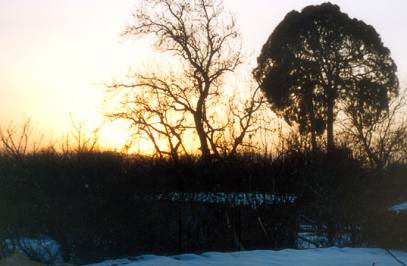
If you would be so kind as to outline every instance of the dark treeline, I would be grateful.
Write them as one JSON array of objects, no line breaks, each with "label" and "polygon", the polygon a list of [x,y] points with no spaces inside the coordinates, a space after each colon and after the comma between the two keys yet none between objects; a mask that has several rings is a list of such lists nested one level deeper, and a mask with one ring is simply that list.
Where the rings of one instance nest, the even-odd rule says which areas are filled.
[{"label": "dark treeline", "polygon": [[[69,153],[41,152],[16,158],[4,154],[0,157],[1,203],[0,236],[2,240],[46,236],[55,240],[61,245],[64,258],[69,261],[88,262],[104,258],[151,253],[168,254],[214,250],[236,250],[262,248],[285,248],[298,246],[298,235],[303,225],[312,222],[312,227],[327,239],[318,246],[340,244],[345,235],[347,239],[346,245],[365,245],[404,248],[407,235],[402,225],[406,218],[404,214],[395,214],[388,211],[389,205],[403,199],[407,167],[403,165],[389,167],[387,171],[381,173],[369,169],[343,151],[338,151],[335,156],[319,152],[307,153],[293,152],[274,158],[248,154],[211,162],[206,162],[193,158],[183,158],[178,161],[100,152],[80,153]],[[256,197],[257,205],[243,203],[236,199],[236,204],[206,200],[185,200],[183,192],[193,193],[228,192],[243,192],[249,195],[271,195],[282,200],[267,201]],[[165,198],[161,196],[168,192],[177,193],[177,198]]]}]

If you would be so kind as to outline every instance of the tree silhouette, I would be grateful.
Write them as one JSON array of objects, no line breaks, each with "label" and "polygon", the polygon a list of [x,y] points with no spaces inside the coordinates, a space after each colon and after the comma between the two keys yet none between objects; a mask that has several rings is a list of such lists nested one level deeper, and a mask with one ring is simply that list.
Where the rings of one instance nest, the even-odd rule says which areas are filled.
[{"label": "tree silhouette", "polygon": [[407,145],[407,118],[406,114],[407,102],[407,90],[404,89],[399,92],[399,96],[390,100],[388,108],[381,117],[375,116],[376,120],[368,119],[366,124],[366,119],[357,112],[352,112],[353,109],[349,110],[348,118],[344,120],[342,124],[344,137],[349,143],[355,154],[369,163],[371,167],[381,170],[390,164],[399,164],[406,163]]},{"label": "tree silhouette", "polygon": [[160,51],[171,55],[176,60],[174,69],[166,73],[163,66],[156,67],[160,70],[143,74],[136,73],[130,82],[115,82],[109,87],[117,91],[127,89],[126,98],[121,104],[122,110],[109,114],[111,118],[125,119],[133,123],[134,127],[144,132],[154,145],[156,150],[160,152],[160,148],[156,143],[157,136],[163,136],[167,141],[170,148],[169,154],[174,157],[180,149],[185,150],[182,146],[186,137],[184,133],[192,128],[199,142],[202,158],[219,157],[225,153],[232,155],[236,153],[238,148],[245,145],[244,141],[245,136],[255,131],[254,124],[256,120],[254,113],[258,111],[263,102],[258,89],[252,89],[250,97],[240,104],[240,109],[223,98],[224,80],[226,74],[233,73],[242,61],[239,35],[233,17],[225,12],[220,0],[146,0],[141,2],[133,14],[135,20],[127,28],[124,35],[130,37],[152,37],[155,47]]},{"label": "tree silhouette", "polygon": [[[172,106],[176,105],[174,98],[167,97],[162,93],[160,89],[171,89],[165,87],[166,83],[159,84],[155,79],[155,87],[152,87],[148,90],[144,89],[141,93],[134,93],[128,92],[121,96],[120,109],[106,115],[111,119],[115,120],[119,119],[126,120],[131,122],[130,127],[133,131],[133,135],[138,137],[139,139],[145,137],[153,144],[155,154],[161,158],[168,156],[174,160],[177,160],[180,154],[189,155],[182,140],[183,134],[189,125],[186,121],[186,111],[174,111]],[[166,139],[166,147],[162,147],[158,144],[160,139]],[[128,146],[131,146],[135,140],[131,138]]]},{"label": "tree silhouette", "polygon": [[367,123],[383,113],[387,108],[389,100],[397,94],[398,88],[398,80],[396,74],[396,66],[390,55],[390,51],[383,44],[380,37],[373,27],[357,19],[352,19],[346,14],[341,12],[339,7],[330,3],[325,3],[317,6],[307,6],[301,12],[291,11],[275,29],[263,47],[258,60],[258,66],[254,69],[253,73],[270,102],[273,110],[284,117],[289,124],[293,122],[298,123],[300,131],[305,134],[311,134],[312,148],[316,148],[316,137],[327,131],[327,150],[331,152],[334,148],[334,122],[337,115],[341,110],[344,114],[357,112]]}]

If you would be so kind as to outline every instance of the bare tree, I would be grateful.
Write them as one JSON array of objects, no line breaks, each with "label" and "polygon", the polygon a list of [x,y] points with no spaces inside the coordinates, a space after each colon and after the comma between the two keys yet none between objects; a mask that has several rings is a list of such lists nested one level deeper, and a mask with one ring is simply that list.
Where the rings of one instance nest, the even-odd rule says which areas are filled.
[{"label": "bare tree", "polygon": [[[182,139],[184,132],[193,126],[187,122],[187,114],[186,110],[182,108],[178,110],[174,97],[170,97],[164,92],[173,91],[169,86],[169,84],[163,80],[156,78],[154,84],[135,84],[128,86],[122,84],[119,86],[122,93],[119,107],[113,112],[107,114],[107,117],[113,120],[122,119],[130,122],[130,127],[133,131],[133,135],[139,140],[145,137],[153,144],[154,152],[161,158],[169,155],[172,159],[177,160],[179,154],[189,155]],[[164,148],[158,141],[164,139],[166,144]],[[141,91],[135,90],[140,85]],[[114,91],[118,88],[114,86]]]},{"label": "bare tree", "polygon": [[234,156],[237,152],[239,147],[255,148],[251,141],[244,142],[245,137],[248,135],[250,140],[259,130],[264,129],[259,121],[263,118],[262,114],[264,113],[258,111],[266,111],[261,109],[265,106],[265,99],[262,95],[258,86],[250,95],[249,99],[244,100],[243,103],[237,104],[236,100],[233,97],[229,103],[229,112],[230,112],[228,129],[230,134],[229,138],[225,138],[226,143],[227,151],[226,153],[230,156]]},{"label": "bare tree", "polygon": [[407,150],[407,122],[406,118],[407,96],[407,91],[405,88],[396,99],[395,98],[390,101],[388,110],[380,115],[371,114],[367,116],[361,113],[348,111],[347,116],[344,122],[344,134],[346,138],[351,139],[354,150],[359,152],[359,155],[366,159],[371,166],[381,169],[389,163],[396,162],[401,162],[406,160]]},{"label": "bare tree", "polygon": [[16,124],[10,123],[7,128],[0,128],[0,143],[3,151],[8,155],[17,159],[22,159],[23,156],[30,152],[36,153],[41,146],[42,136],[36,142],[32,140],[32,136],[33,130],[31,124],[31,120],[27,119],[21,124]]},{"label": "bare tree", "polygon": [[72,131],[64,137],[61,143],[61,149],[63,153],[67,153],[73,151],[78,153],[85,152],[92,152],[98,148],[99,140],[99,134],[100,128],[96,128],[92,130],[92,135],[87,134],[85,129],[86,123],[84,122],[75,122],[71,114],[70,117],[72,127]]},{"label": "bare tree", "polygon": [[[122,91],[128,89],[136,90],[132,100],[128,98],[121,102],[122,107],[128,107],[127,111],[110,112],[109,117],[129,120],[138,129],[136,133],[143,132],[150,139],[158,153],[169,153],[173,156],[179,149],[186,152],[182,138],[187,131],[193,129],[197,137],[201,153],[203,158],[218,157],[226,150],[232,154],[236,153],[238,147],[242,145],[245,135],[253,130],[254,119],[253,115],[260,107],[263,102],[258,90],[254,90],[250,98],[239,111],[237,105],[229,103],[228,98],[224,96],[224,80],[227,73],[233,73],[242,61],[240,40],[233,16],[225,13],[221,1],[215,0],[149,0],[140,2],[134,14],[134,23],[127,27],[124,35],[130,37],[139,37],[152,36],[157,49],[164,53],[169,53],[180,62],[182,70],[178,72],[160,73],[135,74],[130,82],[114,82],[109,87],[115,91]],[[164,136],[167,140],[170,151],[162,151],[156,141],[157,136]],[[228,130],[233,140],[226,140],[225,135]]]}]

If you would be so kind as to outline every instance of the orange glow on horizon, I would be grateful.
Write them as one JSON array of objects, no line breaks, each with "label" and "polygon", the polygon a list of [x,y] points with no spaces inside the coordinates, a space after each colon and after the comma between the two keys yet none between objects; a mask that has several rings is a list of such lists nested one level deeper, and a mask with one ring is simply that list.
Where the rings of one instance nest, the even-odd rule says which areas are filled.
[{"label": "orange glow on horizon", "polygon": [[[105,96],[103,84],[123,78],[129,73],[129,68],[137,69],[147,65],[154,65],[159,72],[163,65],[153,63],[158,60],[166,61],[162,57],[157,56],[149,40],[130,40],[120,36],[124,29],[132,20],[131,12],[138,0],[129,0],[115,1],[111,0],[65,1],[44,0],[40,1],[22,0],[0,1],[0,126],[4,128],[12,121],[18,123],[31,117],[33,130],[45,136],[42,144],[47,145],[46,140],[52,139],[53,143],[59,143],[61,139],[72,131],[72,125],[69,118],[71,113],[74,121],[84,121],[90,135],[93,129],[101,126],[100,137],[100,148],[121,151],[129,138],[128,126],[119,122],[110,124],[105,122],[103,104]],[[315,0],[271,1],[259,0],[252,1],[233,0],[224,0],[225,9],[236,13],[236,20],[241,30],[244,51],[249,57],[248,68],[252,67],[262,46],[277,24],[282,20],[286,13],[294,9],[298,10],[310,4],[316,4],[322,2]],[[399,68],[400,78],[404,78],[407,72],[406,27],[402,27],[407,6],[407,1],[368,1],[335,0],[331,2],[339,5],[343,11],[374,26],[381,35],[386,46],[392,51],[392,55]],[[150,141],[140,139],[129,152],[152,153],[153,147]],[[193,149],[196,140],[189,139],[186,145]]]}]

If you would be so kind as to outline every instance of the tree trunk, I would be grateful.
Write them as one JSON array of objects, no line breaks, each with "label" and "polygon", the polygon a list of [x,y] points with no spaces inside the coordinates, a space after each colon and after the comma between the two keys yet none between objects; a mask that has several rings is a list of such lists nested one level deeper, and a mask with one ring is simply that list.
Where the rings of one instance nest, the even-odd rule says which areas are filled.
[{"label": "tree trunk", "polygon": [[210,157],[210,152],[207,141],[206,136],[205,130],[204,129],[202,116],[201,112],[198,111],[194,116],[194,120],[196,129],[200,142],[200,147],[203,159],[206,159]]},{"label": "tree trunk", "polygon": [[313,100],[313,96],[312,92],[313,92],[312,86],[308,88],[307,87],[306,102],[307,103],[306,106],[307,110],[305,110],[309,113],[310,117],[310,122],[311,130],[310,128],[311,138],[311,144],[312,152],[314,152],[317,150],[316,133],[316,120],[315,116]]},{"label": "tree trunk", "polygon": [[[196,111],[194,114],[194,120],[196,129],[200,142],[200,147],[202,155],[202,159],[205,160],[209,158],[210,156],[210,151],[207,140],[207,132],[205,132],[204,125],[204,116],[206,111],[205,106],[205,101],[208,96],[209,90],[209,85],[208,78],[206,78],[205,82],[206,80],[205,86],[200,88],[200,94],[196,107]],[[202,82],[201,85],[202,86]]]},{"label": "tree trunk", "polygon": [[327,116],[327,151],[328,153],[332,153],[333,152],[335,148],[334,139],[333,125],[334,121],[334,101],[335,103],[334,97],[332,92],[330,93],[328,93],[328,97]]},{"label": "tree trunk", "polygon": [[312,125],[311,136],[311,144],[312,152],[316,152],[317,148],[316,135],[314,127],[314,125]]},{"label": "tree trunk", "polygon": [[315,152],[317,149],[316,134],[316,130],[315,115],[312,102],[311,103],[310,113],[311,131],[311,147],[313,152]]}]

